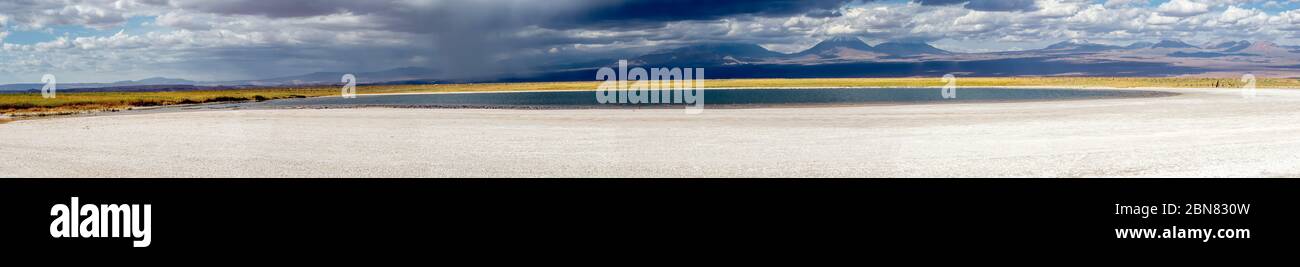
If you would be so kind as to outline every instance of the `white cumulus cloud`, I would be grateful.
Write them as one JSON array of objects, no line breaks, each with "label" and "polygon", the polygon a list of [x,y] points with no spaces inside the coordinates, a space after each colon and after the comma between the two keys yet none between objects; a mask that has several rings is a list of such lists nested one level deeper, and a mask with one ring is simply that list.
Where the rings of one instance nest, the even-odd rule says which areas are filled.
[{"label": "white cumulus cloud", "polygon": [[1190,0],[1173,0],[1158,6],[1157,11],[1166,16],[1183,17],[1188,17],[1208,13],[1210,10],[1210,5]]}]

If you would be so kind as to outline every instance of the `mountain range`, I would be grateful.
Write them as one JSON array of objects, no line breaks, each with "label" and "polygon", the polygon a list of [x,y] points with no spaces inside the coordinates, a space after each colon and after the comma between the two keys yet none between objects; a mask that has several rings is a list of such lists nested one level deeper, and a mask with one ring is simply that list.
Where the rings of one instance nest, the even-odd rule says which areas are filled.
[{"label": "mountain range", "polygon": [[[58,89],[71,92],[82,91],[169,91],[227,87],[294,86],[326,85],[341,84],[342,76],[346,74],[342,72],[318,72],[309,74],[254,80],[221,81],[205,82],[158,77],[131,81],[122,81],[110,83],[58,83]],[[426,68],[406,67],[381,71],[354,73],[360,84],[383,84],[394,83],[417,84],[429,84],[437,82],[436,78],[439,72]],[[38,91],[45,85],[36,83],[0,85],[0,91]]]},{"label": "mountain range", "polygon": [[[828,78],[851,77],[938,77],[949,73],[966,76],[1103,76],[1136,77],[1199,76],[1232,77],[1247,73],[1272,77],[1300,77],[1300,47],[1278,45],[1270,42],[1230,41],[1195,46],[1180,40],[1170,39],[1121,45],[1093,43],[1085,40],[1067,40],[1038,49],[980,53],[962,53],[946,51],[922,42],[887,42],[871,45],[855,37],[832,37],[802,51],[791,53],[776,53],[756,44],[736,43],[720,43],[689,46],[661,51],[629,59],[630,64],[651,67],[708,67],[709,78]],[[517,77],[506,81],[553,80],[591,80],[596,67],[582,70],[567,70]],[[611,66],[615,59],[604,60],[604,66]]]},{"label": "mountain range", "polygon": [[[871,45],[856,37],[840,36],[826,39],[807,49],[792,53],[775,52],[756,44],[735,42],[698,44],[657,51],[627,59],[631,65],[653,67],[707,67],[709,78],[799,78],[940,76],[949,73],[965,76],[1206,76],[1226,77],[1247,73],[1275,77],[1300,77],[1300,47],[1280,45],[1265,41],[1227,41],[1196,45],[1173,39],[1118,45],[1093,43],[1085,40],[1069,40],[1030,50],[980,53],[960,53],[947,51],[922,42],[887,42]],[[527,73],[503,73],[475,79],[449,79],[434,69],[409,67],[356,74],[362,84],[423,84],[439,82],[573,81],[593,80],[596,69],[615,65],[618,58],[558,65]],[[318,72],[300,75],[254,80],[203,82],[161,77],[112,83],[60,84],[60,89],[113,88],[124,90],[182,90],[190,88],[313,85],[339,84],[343,72]],[[0,91],[24,91],[39,90],[42,84],[0,85]]]}]

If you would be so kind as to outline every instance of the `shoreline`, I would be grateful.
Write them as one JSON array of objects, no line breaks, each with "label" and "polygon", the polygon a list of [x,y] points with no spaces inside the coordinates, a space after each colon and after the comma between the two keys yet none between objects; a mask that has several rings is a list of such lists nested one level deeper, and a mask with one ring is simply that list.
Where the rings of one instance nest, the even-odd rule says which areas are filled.
[{"label": "shoreline", "polygon": [[[32,116],[17,116],[6,119],[0,118],[0,124],[17,121],[66,118],[71,117],[109,116],[170,112],[188,112],[208,110],[237,109],[337,109],[382,108],[451,109],[496,109],[541,110],[629,109],[637,110],[672,109],[682,108],[677,106],[647,105],[631,107],[619,106],[603,107],[592,105],[562,106],[531,105],[366,105],[362,104],[285,107],[264,107],[266,102],[289,100],[294,99],[274,99],[276,100],[257,101],[215,102],[207,103],[133,107],[123,109],[79,111],[75,113]],[[1131,88],[1097,87],[1029,86],[970,86],[957,89],[1019,89],[1064,90],[1118,91],[1164,93],[1168,95],[1108,97],[1102,98],[1133,98],[1170,97],[1180,95],[1179,90],[1233,90],[1226,88]],[[934,103],[930,101],[909,102],[883,101],[866,101],[858,103],[798,103],[776,104],[711,104],[709,108],[722,109],[804,108],[912,105]],[[943,86],[852,86],[840,87],[819,86],[815,87],[726,87],[704,88],[704,90],[792,90],[833,89],[941,89]],[[369,94],[359,94],[359,96],[441,95],[450,94],[540,93],[559,92],[593,92],[597,89],[569,90],[478,91],[462,92],[424,92]],[[1085,101],[1093,98],[1071,98],[1065,99],[969,100],[947,100],[958,103],[1011,103],[1053,101]],[[319,96],[306,98],[338,98],[342,96]],[[1278,90],[1292,90],[1283,88]]]}]

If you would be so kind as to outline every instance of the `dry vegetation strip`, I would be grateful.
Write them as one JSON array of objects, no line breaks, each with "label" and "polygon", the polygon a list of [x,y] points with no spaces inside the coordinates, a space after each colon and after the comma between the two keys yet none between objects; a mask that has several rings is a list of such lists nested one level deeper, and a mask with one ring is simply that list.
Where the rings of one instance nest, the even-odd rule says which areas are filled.
[{"label": "dry vegetation strip", "polygon": [[141,107],[235,101],[257,101],[275,99],[321,96],[330,95],[337,92],[323,88],[277,88],[275,89],[249,89],[227,90],[159,92],[104,92],[58,93],[56,98],[48,99],[44,98],[38,93],[8,94],[0,94],[0,113],[18,117],[69,114],[88,111],[110,111]]},{"label": "dry vegetation strip", "polygon": [[[36,93],[12,94],[0,94],[0,113],[18,117],[66,114],[93,111],[109,111],[151,106],[234,101],[257,101],[274,99],[339,95],[340,89],[336,87],[312,87],[308,88],[268,88],[159,92],[107,92],[59,93],[55,99],[45,99]],[[1161,87],[1186,88],[1239,88],[1245,85],[1240,80],[1224,78],[1115,78],[1093,77],[1003,77],[993,78],[965,77],[959,79],[959,86],[987,87],[1008,86],[1110,87],[1122,88]],[[748,79],[708,80],[704,85],[711,88],[817,87],[931,87],[944,85],[936,78],[844,78],[840,79]],[[600,82],[583,82],[495,83],[470,84],[404,85],[359,86],[357,92],[361,94],[513,91],[578,90],[594,90]],[[1260,79],[1256,85],[1261,88],[1300,88],[1300,79]]]}]

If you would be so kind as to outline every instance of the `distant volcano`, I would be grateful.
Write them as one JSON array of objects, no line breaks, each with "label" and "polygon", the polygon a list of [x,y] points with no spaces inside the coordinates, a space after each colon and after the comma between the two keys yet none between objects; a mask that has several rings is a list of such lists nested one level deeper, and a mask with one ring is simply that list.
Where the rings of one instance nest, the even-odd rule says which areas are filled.
[{"label": "distant volcano", "polygon": [[1220,43],[1206,48],[1211,49],[1221,50],[1224,52],[1237,52],[1249,47],[1253,44],[1248,41],[1231,41]]},{"label": "distant volcano", "polygon": [[1120,47],[1108,45],[1092,43],[1080,40],[1068,40],[1048,46],[1043,50],[1072,51],[1079,52],[1102,51],[1116,49],[1120,49]]},{"label": "distant volcano", "polygon": [[631,64],[653,66],[687,66],[741,64],[783,56],[784,54],[774,52],[755,44],[739,43],[713,43],[707,44],[694,45],[650,54],[638,57],[632,60]]},{"label": "distant volcano", "polygon": [[886,42],[875,46],[875,51],[891,55],[900,56],[931,55],[947,55],[953,53],[937,48],[925,43],[915,42]]},{"label": "distant volcano", "polygon": [[1151,48],[1170,48],[1174,49],[1193,48],[1199,48],[1199,47],[1192,45],[1186,43],[1178,40],[1163,40],[1158,43],[1154,44]]},{"label": "distant volcano", "polygon": [[795,54],[794,56],[816,55],[825,58],[836,58],[857,55],[866,55],[874,52],[875,48],[856,37],[842,36],[838,36],[824,40],[811,48]]},{"label": "distant volcano", "polygon": [[928,44],[920,42],[888,42],[879,44],[874,47],[855,37],[847,37],[839,36],[825,40],[810,48],[801,52],[794,54],[794,56],[816,55],[825,58],[848,58],[856,56],[868,55],[879,56],[905,56],[928,55],[943,55],[952,54],[951,52],[936,48]]}]

